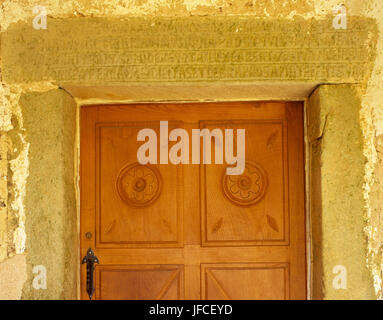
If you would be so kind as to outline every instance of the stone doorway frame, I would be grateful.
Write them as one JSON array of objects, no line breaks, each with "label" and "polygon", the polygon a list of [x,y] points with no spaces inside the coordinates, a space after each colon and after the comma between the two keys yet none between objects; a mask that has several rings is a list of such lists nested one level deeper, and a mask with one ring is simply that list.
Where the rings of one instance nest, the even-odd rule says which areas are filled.
[{"label": "stone doorway frame", "polygon": [[[123,86],[88,86],[66,85],[58,89],[42,93],[29,93],[22,95],[20,101],[27,131],[27,141],[31,144],[30,153],[31,160],[30,173],[27,184],[26,209],[29,214],[27,220],[27,271],[30,276],[24,287],[23,299],[78,299],[80,278],[79,229],[79,129],[79,109],[86,104],[115,104],[183,102],[281,100],[305,101],[306,181],[306,240],[308,299],[366,298],[373,290],[372,282],[365,264],[364,242],[362,234],[358,228],[362,228],[364,207],[362,182],[364,170],[361,129],[359,123],[360,102],[357,93],[358,87],[353,85],[321,85],[317,83],[251,83],[231,84],[215,83],[192,85],[188,84]],[[37,264],[46,265],[48,274],[56,274],[51,280],[51,286],[43,292],[31,289],[32,267]],[[333,276],[332,267],[343,264],[353,273],[348,291],[340,293],[332,287]],[[343,142],[338,130],[345,118],[349,121],[345,128],[348,138],[358,140],[347,143],[347,153],[343,154],[347,169],[337,166],[334,156],[336,143]],[[50,239],[58,245],[56,252],[42,251],[40,237],[44,237],[47,227]],[[356,194],[357,200],[352,201],[352,216],[345,214],[349,209],[348,196],[337,193],[342,191]],[[45,202],[40,203],[36,197],[41,189],[49,193]],[[58,203],[58,207],[52,215],[47,212],[49,206]],[[51,175],[41,175],[41,169],[52,167]],[[351,174],[351,178],[343,179],[338,173]],[[51,145],[55,139],[60,139],[53,151]],[[345,225],[339,226],[336,221],[345,219]],[[346,100],[347,104],[346,113],[341,107]],[[45,220],[41,223],[41,212],[45,213]],[[46,141],[41,145],[42,131]],[[338,239],[346,239],[340,245]],[[43,151],[44,157],[37,157]],[[57,265],[58,260],[62,262],[62,266]],[[50,124],[45,124],[44,120],[49,120]],[[333,195],[340,197],[339,202]],[[55,228],[49,229],[52,224]]]}]

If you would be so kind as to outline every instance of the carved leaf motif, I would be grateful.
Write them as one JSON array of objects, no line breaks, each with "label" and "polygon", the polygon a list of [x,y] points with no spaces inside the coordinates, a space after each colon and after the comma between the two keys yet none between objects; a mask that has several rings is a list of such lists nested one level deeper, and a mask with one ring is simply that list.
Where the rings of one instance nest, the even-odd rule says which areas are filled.
[{"label": "carved leaf motif", "polygon": [[269,215],[267,215],[267,222],[268,224],[274,231],[279,232],[279,231],[278,225],[275,219]]},{"label": "carved leaf motif", "polygon": [[212,232],[213,233],[219,232],[218,231],[222,226],[223,222],[223,218],[220,218],[215,224],[213,227]]},{"label": "carved leaf motif", "polygon": [[277,133],[276,131],[272,133],[267,140],[267,147],[270,147],[277,139]]},{"label": "carved leaf motif", "polygon": [[107,227],[105,230],[105,232],[107,235],[110,231],[111,232],[115,225],[116,221],[115,218]]},{"label": "carved leaf motif", "polygon": [[162,222],[165,227],[168,231],[169,233],[173,233],[172,229],[168,221],[164,219],[161,219]]}]

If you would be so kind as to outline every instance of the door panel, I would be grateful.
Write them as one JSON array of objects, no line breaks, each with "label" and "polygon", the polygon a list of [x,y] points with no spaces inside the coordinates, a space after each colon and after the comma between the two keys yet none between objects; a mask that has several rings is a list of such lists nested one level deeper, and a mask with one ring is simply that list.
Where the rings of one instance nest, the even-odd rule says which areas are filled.
[{"label": "door panel", "polygon": [[[96,299],[305,299],[306,295],[303,126],[303,104],[299,102],[233,102],[227,103],[149,104],[81,107],[81,255],[85,255],[88,248],[92,248],[100,261],[95,269]],[[212,165],[188,165],[158,164],[141,166],[137,162],[137,150],[144,142],[137,142],[137,135],[140,129],[152,128],[160,139],[160,121],[169,121],[169,132],[174,128],[184,128],[192,138],[192,129],[234,129],[234,150],[236,150],[236,129],[246,129],[246,165],[244,173],[238,176],[226,176],[226,164],[214,164],[214,154],[220,143],[212,139]],[[81,295],[86,300],[86,267],[81,268]],[[169,148],[177,142],[169,142]]]},{"label": "door panel", "polygon": [[203,299],[210,300],[249,300],[253,299],[260,300],[284,300],[289,298],[289,275],[288,264],[278,264],[269,263],[265,264],[221,264],[201,265],[202,275],[202,285]]},{"label": "door panel", "polygon": [[[142,142],[137,142],[137,134],[139,130],[147,128],[153,129],[159,137],[159,122],[138,122],[118,123],[104,123],[96,125],[96,176],[99,205],[97,212],[96,231],[98,242],[98,247],[131,247],[182,246],[182,184],[182,166],[141,166],[137,161],[137,150]],[[176,124],[170,123],[169,129],[176,128]],[[182,123],[178,123],[177,127],[182,127]]]},{"label": "door panel", "polygon": [[288,243],[288,229],[285,225],[288,220],[287,202],[288,182],[286,175],[285,149],[287,144],[286,125],[283,121],[268,122],[264,121],[230,121],[224,122],[210,121],[204,123],[202,127],[212,130],[216,128],[227,129],[246,129],[246,163],[245,172],[238,176],[226,176],[226,165],[213,165],[203,166],[203,175],[202,180],[205,203],[203,203],[203,235],[204,245],[220,246],[225,245],[271,245]]},{"label": "door panel", "polygon": [[183,282],[184,278],[182,266],[162,265],[134,265],[132,266],[103,266],[97,269],[97,276],[98,290],[96,290],[96,299],[104,300],[178,300],[183,298],[184,287]]}]

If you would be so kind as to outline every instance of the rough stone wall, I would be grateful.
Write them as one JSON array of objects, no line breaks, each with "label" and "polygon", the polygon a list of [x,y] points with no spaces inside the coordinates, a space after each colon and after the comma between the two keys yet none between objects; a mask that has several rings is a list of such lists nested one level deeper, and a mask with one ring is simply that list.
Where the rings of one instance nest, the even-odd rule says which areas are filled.
[{"label": "rough stone wall", "polygon": [[[313,265],[313,299],[329,298],[339,300],[374,299],[375,295],[372,284],[372,277],[369,273],[366,265],[367,245],[364,229],[365,225],[365,204],[363,196],[364,170],[365,159],[363,155],[363,135],[359,124],[360,100],[360,92],[363,88],[353,85],[322,85],[311,95],[308,111],[308,136],[310,155],[310,188],[311,194],[310,209],[312,225]],[[347,290],[337,290],[333,285],[333,277],[323,275],[331,275],[335,266],[344,266],[347,271]]]},{"label": "rough stone wall", "polygon": [[[7,70],[6,61],[11,61],[8,56],[2,57],[10,40],[7,36],[11,30],[31,21],[34,16],[32,10],[35,5],[45,5],[50,18],[48,23],[58,24],[65,19],[100,18],[143,17],[149,20],[158,17],[201,15],[225,17],[231,17],[247,15],[269,20],[278,18],[287,21],[318,19],[325,19],[332,15],[333,6],[340,4],[338,0],[213,0],[209,1],[195,0],[125,0],[121,1],[105,0],[90,1],[86,0],[47,0],[42,3],[37,0],[6,0],[1,2],[0,20],[2,43],[1,70]],[[30,266],[20,263],[20,259],[10,259],[15,256],[25,260],[25,253],[28,257],[28,244],[35,230],[28,229],[28,217],[31,212],[27,206],[26,194],[28,179],[33,163],[30,158],[31,142],[27,140],[28,134],[19,101],[21,96],[29,92],[46,92],[61,85],[44,68],[41,72],[42,77],[28,79],[18,78],[9,69],[7,74],[3,75],[0,87],[0,282],[5,279],[19,279],[22,283],[27,275],[30,280]],[[369,21],[377,27],[377,39],[368,39],[376,42],[376,49],[368,57],[367,78],[362,78],[364,86],[358,93],[361,106],[360,115],[360,124],[363,134],[363,148],[366,159],[364,177],[365,234],[367,239],[366,246],[367,252],[365,262],[371,272],[377,297],[383,299],[382,286],[382,209],[383,157],[382,153],[383,135],[383,84],[381,80],[383,69],[383,4],[381,0],[344,0],[349,16],[360,17],[361,21]],[[21,291],[17,290],[10,295],[17,299],[21,297]],[[61,293],[55,292],[52,297],[60,297]],[[332,81],[322,77],[321,82]],[[69,35],[61,34],[59,40]],[[338,77],[338,82],[342,82],[342,77]],[[24,57],[13,57],[20,60]],[[84,83],[87,79],[79,79]],[[42,61],[43,65],[50,62]],[[27,49],[33,50],[33,46]]]},{"label": "rough stone wall", "polygon": [[[76,283],[77,273],[72,271],[77,269],[78,255],[77,215],[74,182],[74,170],[76,119],[76,104],[70,95],[63,90],[53,90],[41,93],[28,93],[21,96],[19,101],[24,120],[25,138],[29,146],[29,175],[26,186],[25,207],[29,209],[26,226],[27,270],[28,278],[24,286],[23,297],[37,299],[66,299],[76,297],[77,288],[72,285]],[[32,267],[40,264],[46,268],[47,278],[47,288],[43,290],[35,290],[32,285],[34,275]]]}]

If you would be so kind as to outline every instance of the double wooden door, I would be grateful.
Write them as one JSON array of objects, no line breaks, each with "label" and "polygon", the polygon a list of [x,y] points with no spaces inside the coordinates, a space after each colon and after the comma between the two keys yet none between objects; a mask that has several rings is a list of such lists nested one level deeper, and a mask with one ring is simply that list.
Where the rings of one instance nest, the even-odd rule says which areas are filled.
[{"label": "double wooden door", "polygon": [[[303,102],[233,102],[226,103],[149,104],[84,106],[81,111],[81,255],[85,256],[88,249],[92,248],[99,261],[94,271],[95,299],[306,299],[306,268],[305,239],[303,115]],[[168,121],[169,132],[176,128],[184,128],[192,138],[192,129],[234,129],[245,129],[245,171],[240,175],[227,175],[226,168],[231,165],[214,163],[215,138],[212,139],[212,164],[154,164],[142,165],[137,162],[137,150],[145,142],[137,141],[138,131],[147,128],[155,130],[160,144],[160,121]],[[81,266],[81,297],[88,300],[86,289],[86,266]],[[169,149],[177,142],[169,142]],[[192,158],[192,146],[188,155]]]}]

